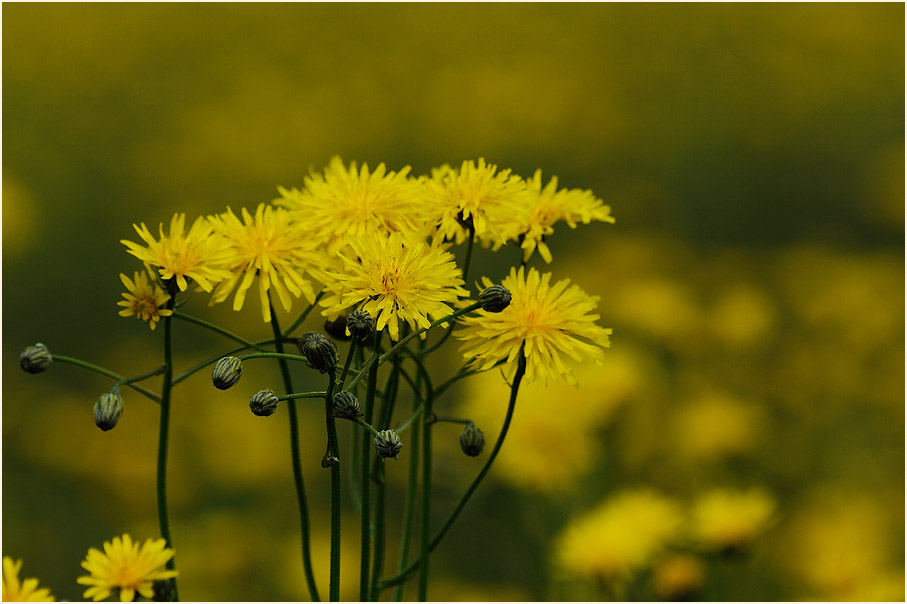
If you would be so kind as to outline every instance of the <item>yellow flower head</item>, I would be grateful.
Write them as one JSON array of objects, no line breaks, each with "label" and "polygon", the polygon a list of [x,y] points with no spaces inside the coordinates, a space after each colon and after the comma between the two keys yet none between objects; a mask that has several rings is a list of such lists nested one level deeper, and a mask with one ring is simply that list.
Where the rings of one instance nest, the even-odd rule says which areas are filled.
[{"label": "yellow flower head", "polygon": [[347,239],[351,252],[349,256],[339,253],[344,265],[343,273],[333,274],[328,286],[333,292],[320,302],[327,308],[322,314],[331,315],[355,306],[375,317],[375,329],[379,331],[387,326],[392,340],[399,340],[399,321],[404,320],[414,329],[429,326],[433,319],[441,318],[453,312],[451,305],[456,303],[458,296],[468,296],[468,292],[461,287],[463,283],[460,270],[456,265],[453,255],[437,246],[431,246],[421,241],[407,240],[401,233],[394,233],[390,237],[380,236],[351,237]]},{"label": "yellow flower head", "polygon": [[464,161],[458,171],[446,165],[432,171],[432,177],[426,180],[426,203],[433,209],[438,221],[437,233],[444,239],[461,243],[467,239],[468,228],[464,225],[472,224],[477,238],[485,245],[498,249],[506,242],[506,234],[518,230],[518,225],[524,225],[528,218],[528,208],[532,195],[520,177],[512,174],[510,170],[497,171],[497,166],[486,163],[481,157],[478,162]]},{"label": "yellow flower head", "polygon": [[214,283],[231,276],[220,266],[230,259],[231,252],[220,237],[214,235],[211,225],[202,217],[198,217],[186,233],[185,226],[185,214],[175,214],[171,221],[169,235],[165,235],[162,223],[159,228],[160,240],[156,241],[144,223],[139,226],[133,225],[136,231],[147,246],[143,246],[128,240],[121,240],[130,253],[144,262],[156,266],[163,281],[175,278],[180,291],[185,291],[188,286],[188,279],[193,279],[204,291],[211,292]]},{"label": "yellow flower head", "polygon": [[[572,385],[578,383],[560,355],[565,354],[578,361],[589,357],[600,364],[604,357],[602,349],[610,346],[611,329],[598,326],[595,322],[600,316],[594,313],[598,298],[587,294],[567,279],[550,286],[551,273],[541,274],[532,267],[527,275],[522,266],[518,272],[514,267],[502,284],[512,292],[512,303],[500,313],[491,313],[483,310],[460,320],[468,327],[457,336],[465,341],[461,347],[465,359],[475,358],[473,362],[481,370],[489,369],[500,361],[506,361],[505,374],[510,378],[515,371],[520,348],[525,341],[526,370],[525,379],[529,382],[547,384],[562,376]],[[486,286],[492,283],[485,279]]]},{"label": "yellow flower head", "polygon": [[240,310],[255,277],[259,276],[259,290],[263,320],[269,323],[271,319],[269,292],[273,288],[285,310],[289,311],[291,307],[290,293],[296,297],[304,294],[310,303],[314,302],[315,293],[310,281],[303,276],[320,262],[321,254],[316,252],[307,231],[299,224],[292,224],[289,211],[260,203],[253,217],[244,207],[241,212],[242,221],[228,208],[226,213],[207,218],[215,232],[223,236],[229,243],[233,252],[232,260],[223,267],[230,271],[231,276],[218,284],[213,293],[211,304],[222,302],[236,289],[233,306],[234,310]]},{"label": "yellow flower head", "polygon": [[555,564],[562,571],[590,579],[619,580],[628,579],[632,573],[649,565],[658,554],[679,537],[683,518],[677,503],[648,489],[638,489],[620,493],[583,516],[572,520],[556,542],[554,553]]},{"label": "yellow flower head", "polygon": [[78,577],[77,582],[82,585],[90,586],[83,594],[84,598],[100,601],[118,592],[121,602],[132,602],[137,593],[150,600],[153,596],[153,581],[168,579],[178,576],[178,571],[165,569],[165,564],[174,556],[174,551],[166,546],[165,539],[149,539],[140,547],[127,533],[121,538],[115,536],[111,542],[104,542],[104,553],[91,547],[86,558],[80,565],[91,575]]},{"label": "yellow flower head", "polygon": [[34,578],[28,578],[20,583],[19,575],[22,565],[22,560],[15,561],[11,558],[4,556],[2,560],[2,601],[7,602],[51,602],[55,601],[48,588],[38,588],[38,580]]},{"label": "yellow flower head", "polygon": [[153,331],[161,317],[172,315],[172,310],[161,308],[170,298],[160,287],[150,282],[148,273],[135,271],[133,281],[124,274],[119,275],[122,282],[128,291],[121,294],[125,299],[116,303],[125,308],[117,313],[123,317],[135,316],[141,320],[147,322]]},{"label": "yellow flower head", "polygon": [[541,170],[537,170],[533,177],[527,181],[527,188],[536,195],[529,206],[530,212],[526,225],[511,224],[506,235],[508,239],[516,239],[522,236],[523,261],[527,262],[536,248],[547,264],[553,259],[551,253],[544,239],[554,232],[553,225],[562,220],[575,229],[578,223],[589,224],[592,220],[614,223],[614,219],[610,214],[610,208],[588,190],[570,189],[557,190],[557,177],[552,177],[548,184],[542,189]]},{"label": "yellow flower head", "polygon": [[382,162],[371,173],[366,163],[359,169],[354,161],[346,168],[340,157],[333,157],[323,173],[314,174],[304,179],[303,190],[278,187],[281,197],[274,200],[275,204],[290,209],[298,221],[305,224],[310,236],[326,244],[330,256],[346,246],[346,235],[359,236],[400,232],[410,236],[426,230],[419,197],[422,185],[408,177],[408,165],[398,172],[388,171]]},{"label": "yellow flower head", "polygon": [[773,521],[776,508],[776,503],[773,497],[760,488],[743,491],[716,489],[701,495],[694,503],[691,516],[691,521],[693,536],[706,550],[717,551],[744,548],[767,529]]}]

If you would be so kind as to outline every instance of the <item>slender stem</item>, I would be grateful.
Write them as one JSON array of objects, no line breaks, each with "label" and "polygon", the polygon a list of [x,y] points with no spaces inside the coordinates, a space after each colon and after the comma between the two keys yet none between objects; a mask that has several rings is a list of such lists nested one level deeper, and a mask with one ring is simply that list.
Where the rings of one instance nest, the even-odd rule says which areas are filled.
[{"label": "slender stem", "polygon": [[110,378],[120,382],[145,396],[156,403],[160,404],[161,400],[160,396],[144,387],[138,386],[129,382],[131,378],[127,378],[104,368],[81,360],[76,358],[53,354],[52,357],[54,362],[60,362],[75,365]]},{"label": "slender stem", "polygon": [[467,419],[456,418],[436,415],[435,417],[430,420],[433,423],[445,422],[450,423],[455,423],[459,424],[470,425],[474,423],[471,420]]},{"label": "slender stem", "polygon": [[[309,314],[314,308],[318,301],[325,295],[325,291],[321,290],[315,297],[312,303],[307,308],[303,310],[299,317],[282,333],[283,338],[287,338],[297,327],[303,323]],[[272,311],[272,317],[274,316]]]},{"label": "slender stem", "polygon": [[429,565],[429,541],[430,527],[432,462],[432,424],[428,421],[433,415],[433,397],[427,397],[423,414],[422,429],[423,433],[422,448],[422,479],[420,541],[420,557],[418,561],[419,578],[418,599],[423,602],[427,601],[428,591]]},{"label": "slender stem", "polygon": [[[173,548],[168,512],[166,487],[170,408],[172,385],[172,329],[171,315],[164,317],[164,364],[162,390],[160,402],[160,419],[157,470],[157,504],[160,529],[162,538],[166,541],[167,547]],[[178,601],[177,581],[175,577],[171,581],[174,601]],[[166,305],[167,309],[172,310],[175,300],[175,296],[171,291],[171,296]],[[173,556],[166,562],[166,567],[170,570],[175,570],[175,562]]]},{"label": "slender stem", "polygon": [[341,512],[340,506],[341,482],[339,455],[339,448],[333,411],[332,398],[336,380],[334,373],[328,372],[329,382],[325,397],[325,403],[326,423],[328,439],[328,451],[338,460],[331,466],[331,530],[329,595],[332,602],[339,602],[340,586],[340,550]]},{"label": "slender stem", "polygon": [[357,347],[357,342],[354,338],[350,340],[350,345],[347,356],[339,381],[339,389],[343,390],[346,377],[348,372]]},{"label": "slender stem", "polygon": [[[424,405],[421,405],[414,409],[412,415],[403,422],[397,426],[394,430],[398,435],[398,436],[405,432],[414,421],[421,416],[424,412]],[[418,431],[414,430],[414,434]],[[413,447],[416,445],[410,445]],[[419,424],[414,424],[417,426]]]},{"label": "slender stem", "polygon": [[314,392],[299,393],[295,393],[277,396],[278,400],[283,401],[288,401],[296,399],[307,398],[312,398],[323,399],[326,393],[325,391],[312,391]]},{"label": "slender stem", "polygon": [[[288,403],[290,431],[290,447],[292,466],[300,520],[301,534],[301,544],[303,567],[310,596],[313,601],[320,601],[311,561],[310,530],[308,507],[300,455],[300,443],[296,403],[293,398],[287,398]],[[271,323],[274,336],[274,342],[278,353],[283,353],[283,340],[275,311],[269,295],[269,302],[272,319]],[[288,364],[286,359],[278,357],[278,361],[286,390],[288,394],[293,392],[293,386]]]},{"label": "slender stem", "polygon": [[[288,354],[281,352],[256,352],[243,355],[236,357],[242,361],[255,358],[274,358],[284,360],[290,360],[308,364],[306,357],[299,355]],[[277,345],[282,351],[282,342]]]},{"label": "slender stem", "polygon": [[[468,369],[469,364],[461,366],[455,374],[436,388],[434,392],[436,397],[437,398],[457,381],[480,372],[479,370],[472,369]],[[497,367],[506,363],[506,359],[502,359],[489,368],[489,370],[495,367]]]},{"label": "slender stem", "polygon": [[249,348],[259,348],[259,346],[244,339],[216,325],[195,317],[178,311],[174,311],[173,317],[192,323],[210,330],[232,340],[244,345]]},{"label": "slender stem", "polygon": [[[370,593],[370,581],[371,531],[371,481],[369,476],[371,453],[371,438],[364,437],[362,443],[360,466],[361,494],[362,507],[361,526],[360,594],[360,601],[369,601]],[[375,399],[377,384],[378,364],[372,363],[368,372],[364,414],[366,423],[371,424],[373,420]],[[376,359],[380,353],[381,334],[379,330],[375,335],[374,353],[369,357],[369,361]],[[363,375],[368,364],[367,360],[359,374]],[[347,388],[352,389],[356,381],[355,378]]]},{"label": "slender stem", "polygon": [[460,500],[428,547],[421,552],[420,558],[412,563],[407,569],[395,576],[382,582],[382,587],[388,587],[400,584],[405,581],[421,568],[420,563],[427,557],[427,553],[433,550],[437,546],[463,510],[470,499],[489,470],[503,444],[512,419],[520,383],[525,373],[526,362],[522,345],[521,347],[516,372],[512,383],[509,403],[504,422],[497,440],[485,464],[468,489]]},{"label": "slender stem", "polygon": [[[214,364],[222,358],[240,352],[249,348],[249,346],[242,346],[216,355],[199,363],[188,370],[181,373],[174,378],[173,383],[175,385],[180,382],[209,365]],[[260,350],[262,346],[275,344],[275,339],[259,341],[255,343],[255,347]]]}]

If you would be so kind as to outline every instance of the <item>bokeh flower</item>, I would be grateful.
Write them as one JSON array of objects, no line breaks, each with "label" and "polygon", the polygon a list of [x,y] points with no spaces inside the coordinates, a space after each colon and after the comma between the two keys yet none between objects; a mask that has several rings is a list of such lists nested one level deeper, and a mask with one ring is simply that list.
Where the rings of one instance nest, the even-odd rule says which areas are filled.
[{"label": "bokeh flower", "polygon": [[213,292],[211,304],[222,302],[235,290],[233,309],[239,311],[243,306],[247,291],[251,288],[253,280],[258,276],[262,317],[266,323],[271,321],[269,292],[273,289],[285,310],[289,311],[292,305],[290,294],[297,297],[303,294],[310,303],[314,302],[315,292],[310,280],[305,277],[307,271],[311,274],[320,261],[322,255],[317,251],[306,227],[298,223],[292,223],[289,211],[260,203],[253,217],[245,207],[241,210],[242,222],[228,206],[227,212],[207,217],[215,232],[223,236],[230,246],[232,257],[224,267],[232,275],[219,283]]},{"label": "bokeh flower", "polygon": [[137,593],[150,600],[153,596],[153,581],[169,579],[177,576],[179,571],[166,569],[165,565],[174,556],[174,551],[166,546],[165,539],[147,539],[143,545],[133,541],[127,533],[121,537],[114,537],[112,542],[104,542],[104,553],[91,547],[86,558],[80,565],[91,574],[76,578],[79,584],[89,586],[82,596],[98,601],[108,598],[113,594],[118,594],[121,602],[132,602]]},{"label": "bokeh flower", "polygon": [[776,509],[776,501],[771,495],[762,489],[754,488],[746,490],[715,489],[700,495],[694,503],[691,513],[691,525],[692,535],[696,542],[709,551],[743,550],[757,537],[765,531],[773,522]]},{"label": "bokeh flower", "polygon": [[432,321],[450,314],[459,296],[468,296],[468,292],[462,288],[463,282],[460,269],[456,265],[453,255],[439,246],[406,239],[401,233],[394,233],[389,237],[379,236],[351,237],[347,239],[351,251],[349,255],[339,253],[344,265],[344,271],[333,275],[327,286],[332,292],[320,302],[325,308],[323,315],[336,314],[354,306],[375,318],[375,328],[378,332],[387,326],[391,339],[399,340],[399,321],[405,321],[413,329],[428,327]]},{"label": "bokeh flower", "polygon": [[124,300],[118,301],[117,305],[125,307],[117,313],[124,317],[134,316],[148,323],[150,328],[154,330],[158,321],[163,317],[172,315],[172,310],[161,307],[166,304],[170,297],[163,289],[150,282],[149,275],[145,272],[136,271],[130,280],[124,273],[119,275],[122,282],[128,291],[122,294]]},{"label": "bokeh flower", "polygon": [[141,245],[128,240],[121,240],[131,254],[148,264],[157,267],[161,278],[165,280],[175,278],[180,291],[185,291],[188,286],[188,280],[193,279],[205,292],[210,292],[214,284],[232,275],[221,266],[229,260],[232,253],[223,240],[214,234],[212,226],[204,217],[197,217],[187,232],[185,228],[185,214],[176,213],[172,218],[168,235],[164,233],[163,224],[159,226],[160,240],[156,240],[144,223],[133,226],[146,245]]},{"label": "bokeh flower", "polygon": [[37,579],[29,578],[20,582],[19,575],[22,565],[22,560],[15,560],[5,555],[2,560],[2,601],[7,602],[53,602],[55,599],[48,588],[39,588]]},{"label": "bokeh flower", "polygon": [[[588,359],[601,363],[604,357],[602,349],[610,346],[611,329],[601,327],[594,322],[600,317],[594,313],[598,298],[587,294],[567,278],[550,286],[551,273],[541,274],[532,267],[527,274],[522,266],[518,272],[514,267],[502,284],[512,292],[512,302],[501,313],[491,313],[481,310],[460,320],[467,327],[457,336],[464,341],[461,349],[465,358],[472,360],[479,370],[489,369],[500,361],[506,361],[505,375],[512,376],[516,368],[516,360],[521,347],[525,341],[526,370],[525,379],[530,382],[548,384],[561,376],[573,385],[577,383],[572,371],[563,360],[562,355],[566,355],[578,361]],[[491,285],[491,281],[484,279],[486,287]]]}]

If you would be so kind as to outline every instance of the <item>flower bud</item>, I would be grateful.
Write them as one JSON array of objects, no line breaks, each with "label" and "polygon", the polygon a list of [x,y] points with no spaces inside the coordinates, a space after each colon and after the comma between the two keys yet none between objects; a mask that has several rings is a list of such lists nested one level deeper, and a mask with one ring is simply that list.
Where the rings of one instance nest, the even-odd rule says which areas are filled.
[{"label": "flower bud", "polygon": [[476,457],[483,451],[485,443],[483,432],[470,422],[459,436],[460,445],[462,450],[467,456]]},{"label": "flower bud", "polygon": [[352,339],[360,343],[365,343],[372,334],[374,330],[374,322],[372,318],[367,312],[360,310],[356,310],[347,318],[346,325]]},{"label": "flower bud", "polygon": [[94,404],[93,412],[96,425],[103,431],[107,431],[113,428],[117,423],[123,412],[123,401],[119,394],[114,392],[109,392],[101,395]]},{"label": "flower bud", "polygon": [[360,415],[360,403],[355,395],[348,391],[341,391],[333,396],[333,415],[338,418],[353,419]]},{"label": "flower bud", "polygon": [[483,310],[494,313],[498,313],[504,310],[511,303],[511,292],[505,287],[501,285],[492,285],[484,290],[479,296],[479,301]]},{"label": "flower bud", "polygon": [[301,337],[298,343],[299,348],[308,361],[311,367],[322,373],[326,373],[334,370],[338,361],[338,352],[336,347],[332,341],[325,336],[319,333],[310,333]]},{"label": "flower bud", "polygon": [[243,368],[242,361],[236,357],[228,356],[220,359],[216,364],[212,372],[212,380],[215,387],[222,390],[228,389],[236,384],[241,378]]},{"label": "flower bud", "polygon": [[28,347],[20,353],[19,362],[21,368],[28,373],[35,374],[43,372],[52,362],[52,357],[45,345],[38,343],[33,346]]},{"label": "flower bud", "polygon": [[392,458],[396,459],[403,446],[399,436],[391,430],[382,430],[376,435],[374,443],[378,454],[385,458]]},{"label": "flower bud", "polygon": [[329,454],[325,454],[322,460],[321,464],[322,468],[329,468],[339,464],[340,463],[340,459],[333,455]]},{"label": "flower bud", "polygon": [[264,389],[253,395],[250,400],[249,406],[253,413],[258,416],[264,417],[272,415],[276,411],[279,401],[277,395],[269,389]]}]

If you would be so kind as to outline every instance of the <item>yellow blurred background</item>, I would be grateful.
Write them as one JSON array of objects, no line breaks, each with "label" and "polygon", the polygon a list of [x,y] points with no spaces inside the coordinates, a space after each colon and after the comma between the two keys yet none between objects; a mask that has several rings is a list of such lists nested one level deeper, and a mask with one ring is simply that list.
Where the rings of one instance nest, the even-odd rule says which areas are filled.
[{"label": "yellow blurred background", "polygon": [[[3,555],[24,559],[23,576],[35,576],[60,599],[81,600],[79,564],[88,549],[126,531],[141,540],[158,534],[154,489],[158,412],[152,403],[124,389],[126,410],[115,430],[102,433],[92,423],[91,407],[110,381],[59,363],[38,377],[17,368],[18,352],[36,342],[132,376],[160,364],[160,331],[118,316],[119,274],[140,268],[118,241],[133,237],[132,222],[153,226],[180,210],[192,217],[269,201],[335,156],[424,174],[437,165],[481,157],[528,178],[537,167],[569,188],[591,189],[611,207],[618,223],[562,228],[549,240],[555,262],[535,265],[600,297],[601,324],[615,330],[605,365],[577,369],[581,386],[522,391],[512,432],[489,478],[432,559],[432,600],[704,599],[709,600],[904,600],[904,5],[892,4],[13,4],[3,4]],[[169,497],[183,600],[305,600],[285,412],[263,420],[248,413],[247,390],[279,383],[276,366],[249,363],[239,388],[219,393],[203,371],[176,388],[172,421]],[[667,501],[681,528],[617,582],[595,579],[560,567],[566,535],[587,517],[610,523],[634,488]],[[326,593],[329,481],[320,467],[323,422],[316,405],[303,408],[304,470],[312,508],[316,573]],[[465,383],[440,402],[441,410],[470,417],[493,439],[505,411],[506,390],[492,374]],[[445,516],[482,462],[459,454],[456,426],[437,426],[436,520]],[[255,307],[238,312],[197,299],[184,309],[254,340],[269,337]],[[227,347],[223,341],[189,324],[177,323],[177,372]],[[395,569],[406,449],[399,465],[390,466],[388,573]],[[350,506],[344,535],[343,598],[357,598],[357,522]],[[479,249],[472,275],[500,279],[520,253],[507,247],[496,254]],[[742,526],[729,493],[750,493],[751,526]],[[573,543],[586,561],[609,565],[601,547]],[[433,368],[441,376],[458,361],[452,346]]]}]

